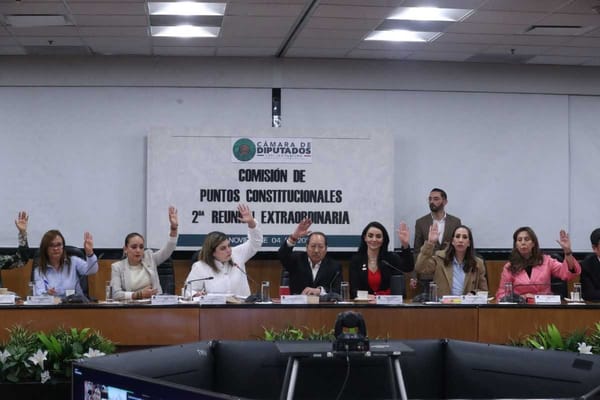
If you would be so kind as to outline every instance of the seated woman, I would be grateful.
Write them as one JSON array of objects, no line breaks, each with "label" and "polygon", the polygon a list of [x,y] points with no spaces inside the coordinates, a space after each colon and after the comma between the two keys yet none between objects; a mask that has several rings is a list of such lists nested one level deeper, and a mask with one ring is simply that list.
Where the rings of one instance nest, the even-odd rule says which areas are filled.
[{"label": "seated woman", "polygon": [[[27,236],[28,214],[24,211],[18,212],[18,215],[15,224],[18,230],[18,247],[17,252],[13,255],[0,255],[0,270],[18,268],[24,266],[29,259],[29,250]],[[2,287],[1,273],[0,275],[0,287]]]},{"label": "seated woman", "polygon": [[558,243],[564,252],[565,259],[562,263],[548,256],[541,253],[537,236],[530,227],[520,227],[513,233],[513,248],[508,262],[503,268],[500,282],[496,297],[497,301],[501,301],[509,293],[505,293],[505,286],[508,281],[512,284],[514,294],[530,298],[537,294],[551,294],[551,275],[564,280],[570,280],[581,274],[581,267],[572,254],[570,238],[564,230],[560,231]]},{"label": "seated woman", "polygon": [[401,223],[397,232],[402,248],[398,253],[388,251],[389,241],[389,236],[384,226],[378,222],[371,222],[362,230],[361,241],[357,254],[353,256],[350,262],[350,276],[351,298],[356,297],[357,290],[367,290],[371,295],[391,293],[390,282],[391,276],[413,271],[414,267],[414,259],[409,243],[410,234],[406,223]]},{"label": "seated woman", "polygon": [[153,295],[162,293],[157,267],[169,258],[176,247],[178,235],[178,217],[176,208],[171,206],[168,210],[168,214],[170,225],[170,232],[168,241],[161,249],[155,252],[151,250],[144,250],[144,237],[138,233],[131,233],[126,236],[123,250],[126,258],[112,264],[111,271],[111,283],[114,300],[139,300],[149,298]]},{"label": "seated woman", "polygon": [[452,240],[445,249],[434,252],[435,243],[438,243],[439,237],[438,225],[434,224],[429,227],[428,239],[421,248],[416,265],[416,272],[424,274],[433,274],[439,296],[468,294],[479,290],[488,291],[485,266],[483,260],[475,255],[473,237],[470,228],[460,224],[452,233]]},{"label": "seated woman", "polygon": [[83,296],[83,292],[81,286],[79,276],[95,274],[98,269],[98,261],[93,249],[93,236],[88,232],[84,232],[84,252],[86,257],[86,261],[76,256],[68,256],[65,249],[65,239],[59,230],[50,230],[44,234],[41,241],[39,251],[39,265],[34,270],[34,294],[37,295],[47,294],[55,296],[65,296],[67,290],[74,290],[76,295]]},{"label": "seated woman", "polygon": [[[253,257],[262,245],[263,236],[248,206],[239,204],[238,209],[240,215],[239,220],[247,224],[248,228],[248,241],[232,248],[227,235],[221,232],[210,232],[205,239],[197,261],[193,264],[190,272],[185,281],[190,283],[187,287],[185,295],[189,297],[193,292],[194,296],[210,293],[232,294],[242,297],[250,296],[250,288],[248,282],[245,264],[249,259]],[[209,280],[190,282],[201,278],[213,278]]]}]

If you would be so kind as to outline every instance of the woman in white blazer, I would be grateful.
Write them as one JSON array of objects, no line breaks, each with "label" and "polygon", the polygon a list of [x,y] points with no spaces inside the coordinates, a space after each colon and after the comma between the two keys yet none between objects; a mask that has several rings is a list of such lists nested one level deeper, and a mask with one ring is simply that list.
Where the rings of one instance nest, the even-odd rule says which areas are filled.
[{"label": "woman in white blazer", "polygon": [[169,209],[170,234],[167,242],[159,251],[145,250],[143,235],[134,232],[127,235],[125,239],[124,250],[125,259],[112,264],[111,277],[111,283],[114,300],[139,300],[149,298],[153,295],[162,293],[157,270],[157,266],[167,260],[176,248],[178,233],[178,219],[177,210],[172,205]]}]

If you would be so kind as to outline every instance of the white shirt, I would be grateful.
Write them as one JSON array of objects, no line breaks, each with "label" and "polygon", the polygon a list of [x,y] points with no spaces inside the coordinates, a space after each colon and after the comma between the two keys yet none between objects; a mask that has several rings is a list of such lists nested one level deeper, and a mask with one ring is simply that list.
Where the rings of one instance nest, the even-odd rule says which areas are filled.
[{"label": "white shirt", "polygon": [[202,261],[198,261],[193,264],[190,272],[186,279],[186,282],[201,278],[214,277],[210,280],[193,282],[188,285],[185,295],[189,296],[198,291],[205,289],[207,293],[212,293],[231,294],[243,297],[248,297],[251,293],[246,272],[245,262],[246,262],[255,255],[262,245],[263,237],[258,225],[252,229],[248,229],[248,240],[242,244],[232,248],[232,252],[231,263],[223,263],[215,260],[217,271],[214,271],[209,265]]},{"label": "white shirt", "polygon": [[438,240],[440,244],[443,244],[444,235],[446,218],[447,214],[445,213],[443,217],[439,220],[437,220],[432,216],[433,223],[437,225],[439,234],[439,236]]}]

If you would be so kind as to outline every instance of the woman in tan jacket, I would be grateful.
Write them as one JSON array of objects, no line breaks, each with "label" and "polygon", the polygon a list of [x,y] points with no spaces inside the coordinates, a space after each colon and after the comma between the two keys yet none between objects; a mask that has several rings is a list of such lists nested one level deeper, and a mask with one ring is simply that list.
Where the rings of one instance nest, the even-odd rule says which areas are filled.
[{"label": "woman in tan jacket", "polygon": [[437,285],[438,296],[451,295],[461,295],[475,292],[479,290],[488,291],[485,266],[483,260],[475,255],[472,233],[467,226],[461,225],[454,229],[451,242],[446,249],[434,252],[434,244],[438,242],[439,232],[436,224],[432,224],[429,230],[428,239],[421,248],[415,268],[418,273],[434,274],[434,281]]}]

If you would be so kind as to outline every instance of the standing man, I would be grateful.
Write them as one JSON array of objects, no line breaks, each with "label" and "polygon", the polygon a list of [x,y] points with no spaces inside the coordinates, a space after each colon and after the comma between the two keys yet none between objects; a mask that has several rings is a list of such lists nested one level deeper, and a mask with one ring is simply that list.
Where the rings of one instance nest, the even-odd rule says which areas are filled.
[{"label": "standing man", "polygon": [[[461,225],[461,219],[446,213],[445,208],[448,202],[446,192],[439,188],[433,188],[430,193],[428,199],[430,213],[418,219],[415,224],[415,234],[414,247],[415,257],[417,257],[423,245],[428,237],[430,227],[435,223],[440,233],[439,238],[434,247],[434,252],[443,249],[452,239],[451,235],[457,227]],[[416,277],[421,285],[424,294],[427,292],[429,284],[433,279],[433,275],[418,274]],[[413,277],[411,277],[411,287],[416,288],[417,280],[413,272]]]},{"label": "standing man", "polygon": [[582,294],[584,300],[589,301],[600,301],[600,228],[593,230],[590,236],[591,246],[594,253],[585,258],[581,265],[582,270],[581,274]]},{"label": "standing man", "polygon": [[[309,229],[312,223],[311,219],[305,218],[298,225],[295,230],[282,245],[277,254],[284,268],[289,274],[289,284],[291,294],[324,295],[330,292],[339,293],[342,274],[341,267],[339,263],[327,257],[327,239],[324,233],[318,232],[310,232]],[[294,247],[299,239],[308,235],[306,252],[293,252]]]}]

